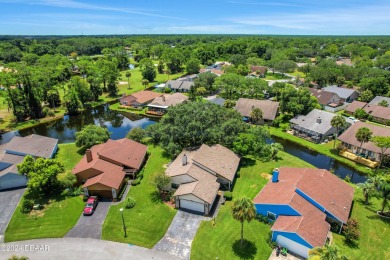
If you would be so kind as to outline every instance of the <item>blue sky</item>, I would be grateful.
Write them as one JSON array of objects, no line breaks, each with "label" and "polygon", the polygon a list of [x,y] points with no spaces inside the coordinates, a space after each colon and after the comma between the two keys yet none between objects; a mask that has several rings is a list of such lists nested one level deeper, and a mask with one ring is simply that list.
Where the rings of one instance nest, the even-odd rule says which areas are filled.
[{"label": "blue sky", "polygon": [[108,1],[92,0],[0,0],[0,35],[80,35],[103,34],[249,34],[328,35],[390,35],[390,0],[377,0],[373,1],[351,0],[327,0],[323,1],[307,0],[277,0],[273,1],[247,0],[180,0],[114,0]]}]

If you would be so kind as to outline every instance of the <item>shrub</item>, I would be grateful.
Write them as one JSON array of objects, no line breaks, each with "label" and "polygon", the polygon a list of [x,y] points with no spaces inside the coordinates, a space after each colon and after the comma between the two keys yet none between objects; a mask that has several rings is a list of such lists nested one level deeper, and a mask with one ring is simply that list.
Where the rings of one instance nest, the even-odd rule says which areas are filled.
[{"label": "shrub", "polygon": [[24,199],[22,203],[21,212],[25,214],[29,213],[33,208],[34,204],[32,200],[26,199]]},{"label": "shrub", "polygon": [[136,186],[139,185],[141,180],[138,178],[131,183],[132,186]]},{"label": "shrub", "polygon": [[141,181],[143,178],[143,171],[139,172],[137,175],[137,179],[138,177]]},{"label": "shrub", "polygon": [[279,125],[281,126],[280,127],[283,132],[285,132],[290,128],[289,123],[283,123]]},{"label": "shrub", "polygon": [[231,201],[233,198],[232,192],[226,191],[225,193],[224,191],[224,196],[227,201]]},{"label": "shrub", "polygon": [[356,243],[358,240],[360,236],[359,225],[357,220],[353,218],[350,218],[347,222],[347,223],[343,228],[344,233],[345,235],[346,241],[352,243]]},{"label": "shrub", "polygon": [[42,110],[43,115],[46,116],[47,116],[50,110],[50,108],[46,107],[45,106]]},{"label": "shrub", "polygon": [[350,175],[346,175],[346,177],[344,179],[346,182],[351,183],[351,176]]},{"label": "shrub", "polygon": [[268,224],[269,224],[268,218],[265,216],[261,214],[257,214],[256,217],[257,220],[263,223]]},{"label": "shrub", "polygon": [[134,207],[136,203],[135,199],[129,196],[130,197],[127,197],[125,201],[125,205],[126,209],[130,209]]},{"label": "shrub", "polygon": [[83,201],[86,202],[88,200],[88,196],[84,195],[83,197]]}]

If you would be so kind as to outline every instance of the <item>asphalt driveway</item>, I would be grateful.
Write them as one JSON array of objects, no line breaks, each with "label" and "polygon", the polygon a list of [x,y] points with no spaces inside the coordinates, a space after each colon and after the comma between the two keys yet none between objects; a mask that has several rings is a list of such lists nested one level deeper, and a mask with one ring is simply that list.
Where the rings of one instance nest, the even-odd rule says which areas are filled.
[{"label": "asphalt driveway", "polygon": [[9,222],[10,221],[15,210],[20,200],[24,193],[25,189],[26,188],[22,188],[20,189],[16,189],[4,191],[0,191],[0,243],[4,243],[4,234]]},{"label": "asphalt driveway", "polygon": [[100,201],[94,212],[92,216],[87,216],[81,215],[77,223],[64,237],[83,238],[88,238],[101,239],[102,233],[102,226],[110,206],[112,202],[110,201]]},{"label": "asphalt driveway", "polygon": [[201,221],[207,219],[203,216],[194,214],[186,212],[180,210],[176,214],[171,224],[163,238],[155,245],[153,249],[165,252],[184,259],[190,259],[191,245],[194,238],[201,222]]}]

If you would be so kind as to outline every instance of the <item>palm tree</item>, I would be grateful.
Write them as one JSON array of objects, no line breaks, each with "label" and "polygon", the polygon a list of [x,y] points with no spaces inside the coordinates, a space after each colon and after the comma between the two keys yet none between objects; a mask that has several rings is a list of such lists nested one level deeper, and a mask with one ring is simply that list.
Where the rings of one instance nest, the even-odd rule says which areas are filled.
[{"label": "palm tree", "polygon": [[367,205],[369,204],[369,200],[370,196],[374,194],[376,191],[376,187],[373,180],[369,178],[366,182],[357,184],[358,187],[361,188],[365,199],[365,204]]},{"label": "palm tree", "polygon": [[270,156],[270,160],[271,160],[275,159],[279,151],[283,151],[283,149],[284,149],[282,144],[278,143],[271,143],[270,148],[271,149]]},{"label": "palm tree", "polygon": [[334,141],[333,149],[335,149],[336,141],[341,128],[343,128],[347,126],[345,118],[341,115],[336,115],[336,116],[332,118],[331,122],[331,126],[335,128],[336,128],[335,136]]},{"label": "palm tree", "polygon": [[130,84],[129,80],[131,76],[131,73],[130,72],[126,72],[125,76],[127,77],[128,81],[128,89],[130,89]]},{"label": "palm tree", "polygon": [[256,211],[253,203],[252,200],[246,197],[242,197],[234,201],[231,209],[232,211],[233,218],[241,222],[241,247],[243,243],[243,234],[244,222],[245,220],[249,222],[255,218],[256,216]]},{"label": "palm tree", "polygon": [[260,121],[263,117],[263,113],[261,109],[259,108],[253,108],[250,115],[252,122],[255,122],[256,123]]},{"label": "palm tree", "polygon": [[386,136],[374,136],[372,139],[375,144],[379,149],[380,147],[381,152],[380,161],[378,168],[380,168],[382,164],[385,152],[386,152],[389,147],[390,149],[390,137]]},{"label": "palm tree", "polygon": [[372,136],[372,132],[369,128],[365,127],[361,127],[363,128],[359,128],[355,136],[356,138],[361,144],[359,148],[361,148],[358,150],[361,150],[362,145],[370,140]]},{"label": "palm tree", "polygon": [[143,87],[144,85],[144,89],[146,89],[146,88],[149,83],[150,82],[146,79],[143,79],[142,82]]},{"label": "palm tree", "polygon": [[387,179],[383,178],[382,179],[379,184],[379,190],[381,193],[382,199],[383,197],[381,213],[383,214],[385,209],[388,204],[388,202],[390,198],[390,178],[388,177]]}]

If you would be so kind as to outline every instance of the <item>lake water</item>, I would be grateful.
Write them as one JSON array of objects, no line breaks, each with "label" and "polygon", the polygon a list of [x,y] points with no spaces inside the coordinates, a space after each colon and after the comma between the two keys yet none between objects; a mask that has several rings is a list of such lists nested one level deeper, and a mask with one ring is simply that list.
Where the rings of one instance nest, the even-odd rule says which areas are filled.
[{"label": "lake water", "polygon": [[69,143],[75,141],[75,133],[83,128],[83,126],[91,124],[99,125],[103,127],[107,127],[108,131],[112,134],[110,136],[113,140],[124,138],[131,128],[138,127],[144,128],[156,122],[148,118],[138,116],[134,114],[117,112],[109,109],[108,105],[105,105],[83,111],[79,116],[65,116],[61,119],[56,120],[38,125],[33,127],[17,131],[7,133],[2,136],[2,143],[9,141],[14,135],[26,136],[32,134],[37,134],[59,139],[59,143]]},{"label": "lake water", "polygon": [[[84,125],[93,124],[108,128],[112,139],[116,140],[125,137],[129,130],[135,127],[140,127],[144,128],[156,122],[151,119],[128,113],[123,113],[110,110],[108,104],[84,111],[78,116],[65,116],[61,119],[49,122],[30,128],[18,131],[9,132],[2,135],[1,143],[8,142],[15,135],[26,136],[32,134],[37,134],[59,139],[59,143],[67,143],[75,141],[75,133],[83,128]],[[365,182],[366,177],[358,173],[351,168],[329,157],[310,150],[288,141],[273,138],[268,142],[278,142],[282,144],[286,152],[303,160],[313,165],[318,168],[326,169],[330,170],[343,179],[347,176],[351,176],[351,182],[356,183]]]}]

